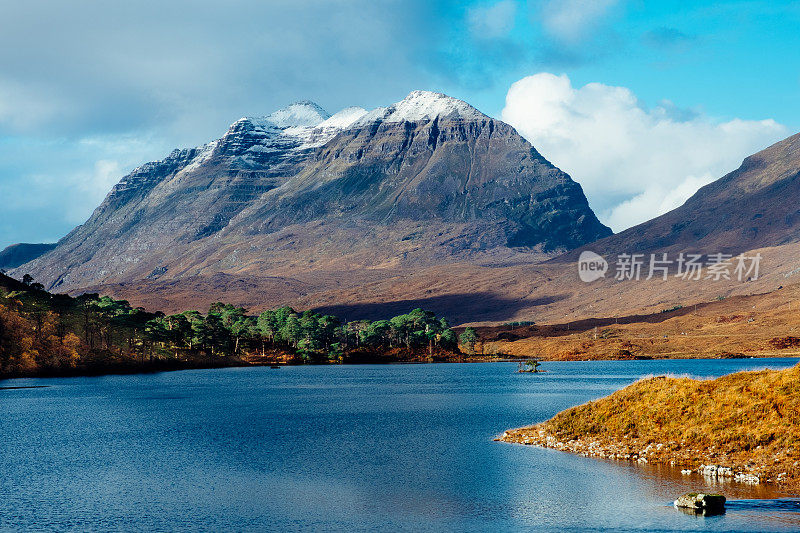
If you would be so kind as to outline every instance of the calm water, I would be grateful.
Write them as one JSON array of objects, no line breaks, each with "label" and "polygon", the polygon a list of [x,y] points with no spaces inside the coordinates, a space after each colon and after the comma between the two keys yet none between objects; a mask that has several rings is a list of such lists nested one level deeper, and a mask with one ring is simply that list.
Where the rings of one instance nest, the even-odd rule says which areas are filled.
[{"label": "calm water", "polygon": [[[800,503],[765,489],[732,484],[710,488],[700,478],[676,476],[674,471],[585,458],[551,450],[492,442],[505,429],[544,420],[564,408],[605,395],[645,375],[666,373],[715,376],[739,370],[791,366],[796,359],[763,360],[655,361],[544,363],[549,373],[537,375],[516,374],[514,363],[433,365],[347,366],[233,369],[175,372],[152,375],[3,381],[0,386],[48,385],[37,389],[0,390],[0,530],[125,530],[129,531],[220,530],[470,530],[683,530],[754,531],[800,529]],[[670,506],[671,499],[688,490],[720,490],[734,500],[725,516],[702,518],[684,515]]]}]

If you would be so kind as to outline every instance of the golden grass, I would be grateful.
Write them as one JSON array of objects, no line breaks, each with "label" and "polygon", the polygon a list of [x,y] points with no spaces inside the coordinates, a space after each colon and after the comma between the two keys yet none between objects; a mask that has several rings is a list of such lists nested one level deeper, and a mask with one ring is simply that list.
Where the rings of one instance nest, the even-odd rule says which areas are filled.
[{"label": "golden grass", "polygon": [[674,441],[696,446],[714,446],[740,450],[749,450],[759,446],[791,447],[800,443],[800,365],[786,370],[736,373],[713,380],[702,381],[688,378],[658,377],[642,380],[603,399],[564,411],[545,424],[548,430],[558,437],[565,438],[592,435],[616,438],[625,437],[643,438],[653,442]]},{"label": "golden grass", "polygon": [[[734,471],[753,474],[765,481],[783,481],[797,485],[800,480],[800,365],[788,369],[738,373],[711,380],[668,377],[657,377],[641,380],[605,398],[563,411],[548,421],[533,427],[507,432],[503,440],[547,445],[575,451],[593,448],[606,451],[590,455],[615,456],[621,450],[632,459],[645,458],[650,462],[671,463],[695,468],[701,464],[729,465]],[[547,444],[544,435],[551,439]]]}]

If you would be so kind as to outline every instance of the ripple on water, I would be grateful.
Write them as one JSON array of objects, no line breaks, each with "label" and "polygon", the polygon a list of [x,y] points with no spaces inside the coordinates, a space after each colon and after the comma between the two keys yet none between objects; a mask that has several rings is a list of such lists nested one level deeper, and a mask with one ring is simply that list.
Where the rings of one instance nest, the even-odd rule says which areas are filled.
[{"label": "ripple on water", "polygon": [[[645,375],[672,372],[706,376],[756,368],[793,366],[796,359],[751,360],[546,363],[548,372],[533,379],[521,379],[514,363],[489,364],[285,367],[278,374],[267,368],[200,370],[146,375],[7,381],[4,386],[53,386],[49,388],[3,392],[0,403],[0,530],[127,530],[140,531],[227,530],[245,531],[314,529],[335,530],[485,531],[489,530],[764,531],[800,529],[800,502],[765,487],[712,486],[699,476],[681,476],[677,470],[586,458],[556,451],[494,442],[492,438],[506,430],[546,419],[563,409],[610,393]],[[726,515],[695,519],[664,505],[681,494],[701,490],[721,492],[731,499]]]}]

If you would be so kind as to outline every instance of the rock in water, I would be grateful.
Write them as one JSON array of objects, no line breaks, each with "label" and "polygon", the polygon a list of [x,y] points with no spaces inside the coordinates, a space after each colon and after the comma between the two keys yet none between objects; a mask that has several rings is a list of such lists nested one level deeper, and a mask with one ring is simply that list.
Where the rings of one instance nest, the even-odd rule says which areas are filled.
[{"label": "rock in water", "polygon": [[688,493],[675,500],[674,506],[678,508],[692,510],[696,513],[701,514],[716,514],[724,512],[726,499],[723,495],[716,494],[692,493]]}]

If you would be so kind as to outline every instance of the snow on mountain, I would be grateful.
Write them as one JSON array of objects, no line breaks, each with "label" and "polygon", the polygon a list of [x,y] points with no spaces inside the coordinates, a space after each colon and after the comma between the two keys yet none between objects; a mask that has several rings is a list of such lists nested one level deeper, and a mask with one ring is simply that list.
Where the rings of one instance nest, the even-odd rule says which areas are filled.
[{"label": "snow on mountain", "polygon": [[328,128],[332,127],[344,129],[353,124],[368,113],[366,110],[360,107],[348,107],[338,112],[320,124],[319,127],[324,128]]},{"label": "snow on mountain", "polygon": [[383,120],[392,122],[430,120],[437,117],[449,117],[455,115],[464,119],[479,119],[485,116],[465,102],[440,93],[425,91],[412,91],[405,99],[394,105],[392,113]]},{"label": "snow on mountain", "polygon": [[352,127],[361,127],[372,122],[400,123],[404,121],[419,122],[442,118],[455,118],[465,120],[480,120],[487,117],[465,102],[437,92],[415,90],[401,101],[387,107],[379,107],[369,112],[359,107],[348,107],[331,116],[321,106],[309,101],[301,101],[267,115],[258,117],[244,117],[232,124],[224,138],[199,147],[196,154],[185,170],[192,171],[207,161],[218,147],[225,146],[245,166],[256,166],[267,154],[294,152],[316,148],[324,145],[342,131]]},{"label": "snow on mountain", "polygon": [[230,131],[235,131],[245,122],[252,125],[252,130],[267,137],[277,136],[285,136],[297,139],[300,143],[298,149],[314,148],[323,145],[339,132],[352,126],[359,126],[378,121],[392,123],[407,121],[416,122],[431,120],[438,117],[456,118],[464,120],[480,120],[487,117],[465,102],[437,92],[415,90],[401,101],[387,107],[380,107],[368,112],[359,106],[346,108],[331,116],[317,104],[308,101],[298,102],[264,117],[245,117],[233,124]]},{"label": "snow on mountain", "polygon": [[328,113],[318,105],[309,101],[300,101],[292,104],[286,108],[277,111],[265,117],[267,119],[276,126],[280,128],[301,127],[314,127],[330,117]]},{"label": "snow on mountain", "polygon": [[[245,117],[232,126],[230,131],[235,131],[237,124],[244,122],[252,125],[251,133],[263,136],[262,144],[251,147],[249,151],[274,151],[275,137],[294,139],[298,143],[293,149],[306,149],[313,148],[323,145],[341,131],[355,123],[368,112],[361,107],[348,107],[331,116],[319,106],[311,102],[300,102],[266,116],[262,117]],[[284,149],[285,145],[279,148]]]},{"label": "snow on mountain", "polygon": [[189,172],[198,168],[211,158],[215,149],[220,144],[219,139],[214,141],[210,142],[197,149],[197,154],[182,171]]},{"label": "snow on mountain", "polygon": [[359,120],[359,123],[366,123],[375,121],[390,122],[415,122],[431,120],[438,117],[458,118],[466,120],[479,120],[486,117],[476,109],[465,102],[437,92],[416,90],[411,92],[406,98],[388,107],[378,108],[370,112]]},{"label": "snow on mountain", "polygon": [[346,129],[355,123],[362,117],[367,114],[367,111],[359,107],[349,107],[340,111],[313,128],[291,128],[283,132],[302,138],[303,142],[301,148],[312,148],[322,146],[330,140],[337,134]]},{"label": "snow on mountain", "polygon": [[309,101],[300,101],[292,104],[269,115],[257,117],[250,116],[241,118],[231,126],[229,131],[235,130],[237,125],[250,124],[253,128],[267,132],[279,133],[283,130],[292,130],[298,128],[314,128],[328,119],[330,115],[318,105]]}]

